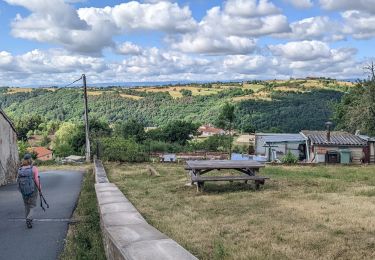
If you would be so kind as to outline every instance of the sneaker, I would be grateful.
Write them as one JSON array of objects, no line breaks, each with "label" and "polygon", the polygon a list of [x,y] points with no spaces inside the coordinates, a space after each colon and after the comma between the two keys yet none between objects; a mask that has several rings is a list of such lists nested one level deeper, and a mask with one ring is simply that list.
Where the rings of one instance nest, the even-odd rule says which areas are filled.
[{"label": "sneaker", "polygon": [[32,227],[32,221],[30,220],[26,220],[26,222],[27,228],[31,229]]}]

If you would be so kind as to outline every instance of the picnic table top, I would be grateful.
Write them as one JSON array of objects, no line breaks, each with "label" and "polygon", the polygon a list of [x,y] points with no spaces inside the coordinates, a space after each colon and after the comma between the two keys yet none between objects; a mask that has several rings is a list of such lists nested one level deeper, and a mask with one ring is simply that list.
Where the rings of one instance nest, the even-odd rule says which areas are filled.
[{"label": "picnic table top", "polygon": [[192,160],[186,162],[187,166],[187,167],[184,168],[191,170],[198,169],[238,169],[255,168],[255,169],[259,168],[264,167],[264,165],[256,161],[250,160],[243,161],[221,160]]}]

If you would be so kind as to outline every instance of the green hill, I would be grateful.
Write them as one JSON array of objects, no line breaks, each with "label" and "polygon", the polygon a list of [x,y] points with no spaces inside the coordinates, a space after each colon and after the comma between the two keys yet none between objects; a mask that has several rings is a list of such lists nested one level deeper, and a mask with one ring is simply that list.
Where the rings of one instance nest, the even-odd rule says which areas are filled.
[{"label": "green hill", "polygon": [[[236,104],[236,119],[235,128],[240,129],[243,124],[251,122],[258,131],[271,131],[296,132],[302,129],[323,129],[324,123],[332,116],[332,105],[340,100],[344,91],[353,86],[351,84],[332,80],[293,80],[289,81],[265,81],[249,82],[242,84],[212,84],[181,86],[169,86],[157,88],[139,88],[129,89],[116,87],[104,88],[89,88],[89,102],[90,116],[98,119],[105,120],[111,123],[125,121],[130,118],[134,118],[148,126],[160,126],[175,120],[185,120],[200,123],[214,123],[223,104],[227,102]],[[0,106],[15,120],[31,114],[37,114],[48,120],[56,119],[62,121],[75,121],[82,120],[83,110],[83,94],[81,89],[74,88],[56,89],[29,89],[1,88],[0,93]]]}]

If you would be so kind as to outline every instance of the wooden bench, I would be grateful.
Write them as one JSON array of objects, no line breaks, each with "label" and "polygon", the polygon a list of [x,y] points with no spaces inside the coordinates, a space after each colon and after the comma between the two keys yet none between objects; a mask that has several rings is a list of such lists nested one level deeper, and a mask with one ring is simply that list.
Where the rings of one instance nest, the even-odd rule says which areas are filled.
[{"label": "wooden bench", "polygon": [[[211,161],[187,161],[187,166],[184,168],[189,171],[189,173],[191,180],[191,184],[197,184],[197,191],[203,190],[204,183],[207,181],[245,181],[246,184],[249,181],[254,181],[257,190],[261,186],[259,185],[264,185],[266,179],[270,178],[256,175],[260,168],[265,167],[257,162],[249,161],[239,161],[219,160],[217,161],[213,160]],[[216,170],[236,170],[242,173],[240,176],[233,175],[227,176],[207,176],[203,177],[202,175],[211,171]]]},{"label": "wooden bench", "polygon": [[206,177],[198,176],[194,176],[194,174],[191,178],[192,182],[197,184],[198,191],[203,189],[205,180],[206,181],[231,181],[229,182],[238,181],[245,181],[246,184],[249,181],[254,181],[256,189],[260,189],[260,185],[264,185],[266,179],[270,179],[268,177],[258,176],[249,176],[245,175],[239,176],[204,176]]}]

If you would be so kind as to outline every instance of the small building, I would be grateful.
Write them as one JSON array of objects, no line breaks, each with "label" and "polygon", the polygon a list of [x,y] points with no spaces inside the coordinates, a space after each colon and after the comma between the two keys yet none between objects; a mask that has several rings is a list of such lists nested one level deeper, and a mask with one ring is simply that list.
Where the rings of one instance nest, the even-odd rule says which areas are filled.
[{"label": "small building", "polygon": [[375,164],[375,137],[371,137],[364,135],[358,135],[361,139],[365,140],[368,144],[366,151],[365,149],[365,154],[366,162],[370,163],[371,164]]},{"label": "small building", "polygon": [[53,152],[50,150],[44,147],[33,147],[32,146],[31,151],[37,154],[37,160],[44,161],[52,160],[53,158]]},{"label": "small building", "polygon": [[218,128],[216,128],[210,124],[207,125],[199,126],[198,131],[200,134],[199,138],[200,137],[208,137],[216,135],[224,135],[226,133],[225,130]]},{"label": "small building", "polygon": [[340,131],[309,131],[305,130],[300,133],[308,139],[307,146],[309,161],[315,163],[335,163],[350,164],[348,163],[359,164],[365,161],[365,152],[368,146],[366,141],[358,136],[346,132]]},{"label": "small building", "polygon": [[17,173],[19,158],[17,143],[17,137],[16,130],[10,119],[6,115],[0,108],[0,186],[8,183],[9,182],[14,181]]},{"label": "small building", "polygon": [[163,162],[177,162],[177,158],[176,154],[164,154],[162,155],[161,156],[160,161]]},{"label": "small building", "polygon": [[306,144],[307,138],[299,133],[296,134],[292,133],[255,133],[255,154],[259,156],[265,156],[267,159],[267,161],[275,161],[279,160],[289,152],[296,156],[301,161],[305,160],[307,155],[306,152]]}]

